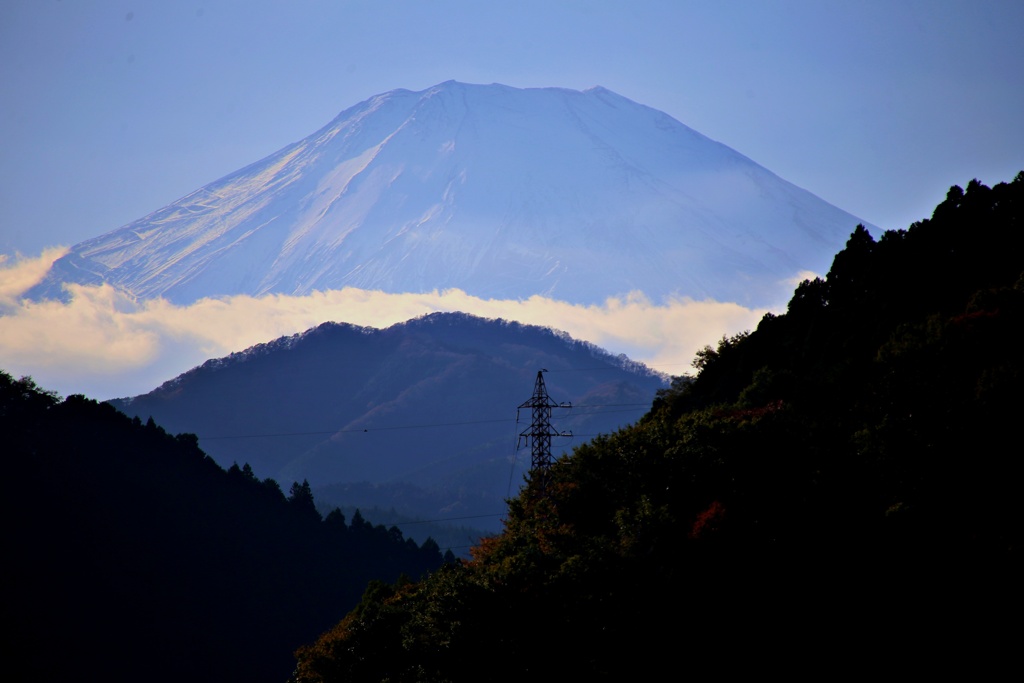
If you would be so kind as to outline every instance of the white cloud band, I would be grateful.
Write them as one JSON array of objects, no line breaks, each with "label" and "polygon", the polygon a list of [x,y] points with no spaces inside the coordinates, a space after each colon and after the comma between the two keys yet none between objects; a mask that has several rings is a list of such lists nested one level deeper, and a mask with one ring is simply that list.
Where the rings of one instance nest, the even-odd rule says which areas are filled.
[{"label": "white cloud band", "polygon": [[417,294],[394,294],[349,288],[298,296],[270,295],[261,297],[237,296],[202,300],[182,307],[159,299],[138,302],[109,286],[69,285],[70,302],[18,300],[18,295],[37,281],[61,251],[51,249],[38,259],[22,259],[10,265],[0,262],[0,368],[15,376],[30,374],[42,386],[64,394],[81,393],[100,399],[143,393],[210,358],[221,356],[331,320],[381,328],[435,311],[458,311],[489,318],[500,318],[560,329],[615,353],[622,353],[672,375],[685,373],[696,350],[726,335],[754,327],[767,309],[749,309],[737,304],[679,298],[655,306],[640,293],[606,300],[602,305],[578,305],[537,296],[523,301],[482,299],[458,290]]}]

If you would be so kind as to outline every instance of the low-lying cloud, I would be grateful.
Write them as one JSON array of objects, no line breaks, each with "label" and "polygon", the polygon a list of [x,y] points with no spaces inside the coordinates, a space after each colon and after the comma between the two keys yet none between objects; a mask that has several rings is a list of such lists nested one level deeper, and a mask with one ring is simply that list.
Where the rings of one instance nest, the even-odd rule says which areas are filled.
[{"label": "low-lying cloud", "polygon": [[39,282],[45,275],[54,262],[68,252],[68,248],[64,246],[60,246],[46,249],[39,258],[26,258],[15,256],[13,262],[9,256],[0,253],[0,315],[7,314],[18,306],[20,296],[27,290]]},{"label": "low-lying cloud", "polygon": [[394,294],[350,288],[320,292],[304,296],[267,295],[262,297],[236,296],[202,300],[183,307],[160,299],[137,301],[108,285],[94,286],[68,285],[69,302],[19,300],[19,295],[37,282],[63,250],[49,250],[38,259],[0,260],[0,369],[16,376],[31,375],[39,385],[65,395],[78,392],[100,399],[140,394],[210,358],[223,356],[281,336],[297,333],[329,320],[379,328],[436,311],[454,311],[551,327],[674,375],[686,373],[696,351],[724,336],[755,327],[767,309],[748,309],[738,304],[678,298],[655,304],[639,293],[606,300],[602,305],[578,305],[537,296],[524,300],[481,299],[456,289],[417,294]]}]

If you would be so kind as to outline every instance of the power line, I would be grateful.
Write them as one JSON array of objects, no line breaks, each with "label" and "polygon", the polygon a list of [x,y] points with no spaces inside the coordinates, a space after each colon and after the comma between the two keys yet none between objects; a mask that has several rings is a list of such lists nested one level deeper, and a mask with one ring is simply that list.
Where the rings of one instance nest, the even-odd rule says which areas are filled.
[{"label": "power line", "polygon": [[[445,422],[358,428],[325,430],[228,435],[206,436],[196,436],[202,440],[219,440],[249,438],[263,438],[350,433],[364,433],[457,426],[463,426],[475,424],[500,423],[517,422],[511,418],[488,419],[453,422]],[[591,415],[597,415],[621,412],[636,412],[633,410],[617,410],[583,411],[576,413],[576,408],[630,407],[643,408],[649,408],[651,403],[623,403],[621,404],[580,404],[573,407],[574,414]]]},{"label": "power line", "polygon": [[377,523],[386,527],[416,524],[438,523],[443,522],[459,520],[483,518],[500,517],[507,513],[492,513],[488,514],[435,519],[431,520],[421,520],[401,522],[383,522]]},{"label": "power line", "polygon": [[462,426],[472,424],[477,424],[503,422],[510,422],[510,417],[509,418],[495,419],[442,423],[428,423],[424,424],[343,429],[296,432],[289,432],[254,434],[211,436],[197,436],[201,439],[212,440],[242,438],[251,438],[297,436],[327,434],[352,433],[366,433],[371,432],[429,428],[449,426]]}]

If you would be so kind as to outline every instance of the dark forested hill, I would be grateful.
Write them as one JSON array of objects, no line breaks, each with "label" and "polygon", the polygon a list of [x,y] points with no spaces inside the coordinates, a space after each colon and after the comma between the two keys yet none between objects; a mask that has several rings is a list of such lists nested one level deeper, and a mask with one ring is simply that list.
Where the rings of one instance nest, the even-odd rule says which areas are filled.
[{"label": "dark forested hill", "polygon": [[321,521],[307,483],[292,485],[287,498],[274,480],[257,480],[248,467],[223,470],[200,450],[193,435],[170,436],[160,426],[128,418],[110,406],[73,395],[62,401],[25,380],[0,373],[0,428],[6,487],[4,495],[4,617],[11,670],[38,681],[283,681],[293,667],[292,649],[310,640],[354,606],[369,580],[395,581],[403,572],[416,578],[442,564],[437,544],[407,542],[397,529],[374,528],[356,515],[348,525],[337,511]]},{"label": "dark forested hill", "polygon": [[308,480],[319,496],[333,497],[335,504],[392,509],[408,518],[431,519],[488,515],[477,519],[485,529],[497,532],[510,481],[518,488],[525,468],[510,473],[516,434],[516,407],[531,396],[536,371],[544,367],[551,398],[574,406],[556,415],[556,428],[578,436],[555,439],[554,447],[566,450],[596,434],[610,432],[641,417],[666,380],[647,368],[551,329],[454,313],[436,313],[381,329],[330,323],[203,364],[143,396],[111,402],[119,409],[144,420],[151,416],[171,430],[198,434],[203,449],[223,466],[248,461],[257,475],[287,481]]},{"label": "dark forested hill", "polygon": [[799,285],[785,314],[765,316],[755,331],[729,338],[697,355],[695,379],[663,392],[640,423],[577,448],[511,501],[504,532],[475,549],[473,561],[444,569],[420,584],[377,588],[337,626],[301,652],[294,681],[640,680],[671,671],[723,671],[741,661],[762,671],[816,672],[882,665],[917,672],[968,664],[974,676],[1009,659],[1016,650],[1013,620],[1021,605],[1018,571],[1024,538],[1020,427],[1024,401],[1024,178],[1023,172],[1008,184],[955,186],[930,219],[876,238],[858,227],[826,277]]}]

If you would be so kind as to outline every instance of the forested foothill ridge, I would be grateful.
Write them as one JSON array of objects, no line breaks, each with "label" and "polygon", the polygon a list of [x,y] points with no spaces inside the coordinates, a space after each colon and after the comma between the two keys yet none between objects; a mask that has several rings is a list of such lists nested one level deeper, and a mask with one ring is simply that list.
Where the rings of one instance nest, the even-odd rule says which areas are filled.
[{"label": "forested foothill ridge", "polygon": [[210,360],[144,395],[110,402],[129,416],[152,417],[168,430],[198,434],[202,449],[225,469],[233,462],[248,462],[256,475],[285,482],[309,480],[318,502],[360,507],[367,519],[388,522],[471,518],[479,531],[460,535],[446,523],[423,534],[421,523],[401,527],[422,542],[428,533],[447,546],[465,546],[501,529],[500,518],[512,485],[520,485],[523,468],[511,473],[509,433],[514,433],[515,408],[528,394],[538,368],[547,368],[550,393],[575,407],[558,416],[557,427],[581,436],[555,439],[554,447],[562,449],[586,440],[585,435],[610,432],[643,416],[658,391],[668,385],[667,378],[637,363],[550,328],[453,312],[436,312],[379,329],[332,322],[222,358]]},{"label": "forested foothill ridge", "polygon": [[36,386],[30,378],[15,379],[0,371],[0,426],[6,479],[4,541],[4,619],[8,626],[7,652],[18,659],[24,675],[38,681],[283,681],[294,667],[293,649],[313,638],[355,606],[370,580],[395,581],[406,575],[415,579],[441,566],[443,559],[436,542],[414,543],[395,528],[374,527],[357,512],[348,524],[339,510],[320,518],[307,482],[293,484],[287,497],[274,479],[258,480],[247,464],[223,469],[200,450],[193,434],[172,436],[154,422],[128,418],[111,407],[76,394],[63,399]]},{"label": "forested foothill ridge", "polygon": [[975,675],[1005,663],[1018,650],[1013,627],[1021,606],[1019,569],[1024,529],[1020,442],[1024,346],[1024,182],[1024,171],[1009,183],[953,187],[931,218],[875,238],[858,226],[824,278],[800,283],[784,314],[766,315],[754,331],[725,338],[697,354],[694,378],[678,378],[636,425],[594,440],[555,462],[542,487],[533,479],[509,505],[504,531],[475,547],[472,560],[445,566],[417,584],[373,585],[355,610],[315,642],[299,650],[293,683],[350,681],[635,680],[672,671],[726,669],[739,658],[762,669],[792,672],[886,666],[921,672],[965,663]]}]

